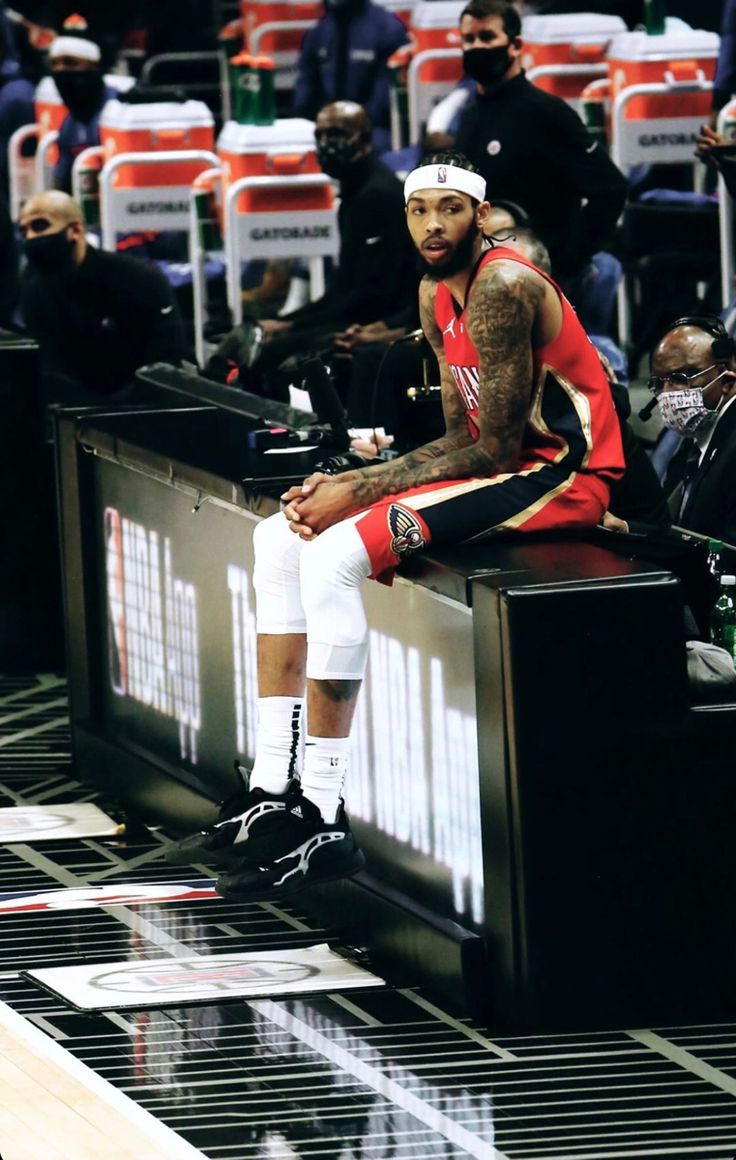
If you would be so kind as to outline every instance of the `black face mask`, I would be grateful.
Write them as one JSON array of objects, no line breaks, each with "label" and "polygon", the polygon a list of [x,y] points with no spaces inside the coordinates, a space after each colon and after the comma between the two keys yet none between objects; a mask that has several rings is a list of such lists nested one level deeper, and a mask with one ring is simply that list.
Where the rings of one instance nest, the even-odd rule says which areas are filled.
[{"label": "black face mask", "polygon": [[24,251],[29,265],[39,273],[44,275],[60,273],[73,267],[73,261],[74,239],[68,238],[66,229],[56,233],[25,239],[24,244]]},{"label": "black face mask", "polygon": [[508,70],[512,62],[509,53],[509,44],[486,48],[473,48],[463,52],[463,67],[466,75],[470,77],[483,86],[491,86],[498,83]]},{"label": "black face mask", "polygon": [[337,180],[342,180],[351,167],[355,160],[355,145],[343,140],[337,141],[333,140],[319,143],[316,149],[317,157],[320,168],[327,175]]},{"label": "black face mask", "polygon": [[104,78],[99,70],[60,70],[52,74],[62,100],[74,117],[82,121],[88,121],[99,111],[104,103],[105,95]]}]

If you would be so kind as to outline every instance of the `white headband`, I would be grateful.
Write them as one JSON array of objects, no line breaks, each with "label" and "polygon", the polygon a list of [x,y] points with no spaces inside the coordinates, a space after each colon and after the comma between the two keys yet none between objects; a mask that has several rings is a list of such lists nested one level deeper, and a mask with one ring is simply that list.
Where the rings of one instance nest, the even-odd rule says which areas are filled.
[{"label": "white headband", "polygon": [[73,36],[58,36],[52,43],[50,50],[50,58],[53,59],[60,56],[68,56],[95,63],[101,61],[101,52],[99,46],[89,40]]},{"label": "white headband", "polygon": [[405,204],[416,191],[423,189],[436,189],[462,192],[482,203],[486,196],[486,181],[481,175],[450,164],[432,164],[420,167],[412,171],[405,180],[404,187]]}]

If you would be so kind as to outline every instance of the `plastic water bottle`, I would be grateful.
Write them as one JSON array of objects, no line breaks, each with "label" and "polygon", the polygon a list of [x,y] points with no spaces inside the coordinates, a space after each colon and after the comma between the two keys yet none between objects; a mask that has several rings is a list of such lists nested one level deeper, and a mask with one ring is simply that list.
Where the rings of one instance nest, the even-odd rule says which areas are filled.
[{"label": "plastic water bottle", "polygon": [[710,638],[712,643],[728,651],[736,665],[736,576],[730,574],[721,576],[720,585],[720,594],[715,604],[711,615],[710,628]]}]

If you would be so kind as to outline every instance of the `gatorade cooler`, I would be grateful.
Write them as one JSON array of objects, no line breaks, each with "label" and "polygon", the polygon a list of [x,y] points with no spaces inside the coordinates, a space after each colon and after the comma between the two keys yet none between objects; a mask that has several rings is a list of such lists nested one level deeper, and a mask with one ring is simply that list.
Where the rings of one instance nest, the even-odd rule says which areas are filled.
[{"label": "gatorade cooler", "polygon": [[[302,27],[288,27],[289,23],[310,21],[313,25],[324,15],[324,7],[320,0],[241,0],[241,12],[243,24],[245,51],[269,56],[273,59],[276,67],[275,85],[278,90],[293,88],[297,61],[306,29]],[[274,23],[282,24],[286,26],[268,31],[261,35],[253,36],[261,26]]]},{"label": "gatorade cooler", "polygon": [[[100,121],[100,137],[106,161],[121,153],[190,150],[214,150],[214,122],[211,112],[204,102],[189,100],[184,102],[165,102],[136,105],[110,101],[104,106]],[[171,162],[157,166],[123,166],[116,175],[114,184],[119,187],[134,187],[190,184],[201,170],[201,162]]]},{"label": "gatorade cooler", "polygon": [[379,6],[391,12],[396,16],[409,28],[411,23],[414,8],[414,4],[409,0],[374,0]]},{"label": "gatorade cooler", "polygon": [[59,130],[68,113],[68,109],[62,100],[52,76],[45,76],[36,87],[34,99],[34,107],[36,120],[42,127],[44,133]]},{"label": "gatorade cooler", "polygon": [[[678,28],[659,36],[650,36],[643,32],[623,32],[611,42],[607,56],[612,87],[611,96],[613,102],[623,89],[632,85],[646,83],[662,83],[666,81],[695,81],[700,77],[712,82],[715,75],[720,40],[717,34],[709,31]],[[625,120],[638,120],[675,117],[698,117],[708,121],[713,97],[708,90],[635,97],[626,106]]]},{"label": "gatorade cooler", "polygon": [[[413,11],[410,27],[414,44],[414,56],[431,49],[461,49],[459,27],[460,15],[465,5],[465,0],[419,0]],[[457,59],[429,61],[421,68],[420,82],[432,84],[436,83],[455,84],[462,78],[462,62],[459,56]]]},{"label": "gatorade cooler", "polygon": [[[225,124],[217,142],[217,151],[222,163],[224,193],[236,181],[245,177],[265,176],[286,178],[298,174],[321,174],[316,155],[313,122],[302,118],[279,119],[270,126],[242,125],[232,121]],[[244,191],[238,201],[238,213],[270,212],[331,209],[334,202],[333,188],[328,185],[304,189],[284,183],[282,187],[256,188]]]},{"label": "gatorade cooler", "polygon": [[[523,50],[522,65],[528,71],[540,67],[604,65],[606,52],[613,37],[626,32],[626,24],[620,17],[592,12],[525,17],[522,27]],[[591,76],[570,76],[561,67],[559,73],[534,78],[534,83],[539,87],[568,101],[577,99]]]}]

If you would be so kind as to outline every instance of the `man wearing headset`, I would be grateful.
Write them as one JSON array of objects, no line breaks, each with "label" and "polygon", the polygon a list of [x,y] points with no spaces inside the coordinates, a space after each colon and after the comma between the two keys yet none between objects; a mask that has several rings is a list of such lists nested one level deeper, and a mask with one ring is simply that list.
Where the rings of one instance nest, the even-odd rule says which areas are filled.
[{"label": "man wearing headset", "polygon": [[[664,486],[669,499],[673,523],[695,532],[736,544],[736,406],[736,345],[717,315],[694,315],[678,319],[670,325],[655,347],[651,357],[649,385],[653,398],[651,406],[658,405],[664,426],[683,437],[683,442],[670,464]],[[607,526],[629,532],[629,525],[608,515],[603,519]]]}]

